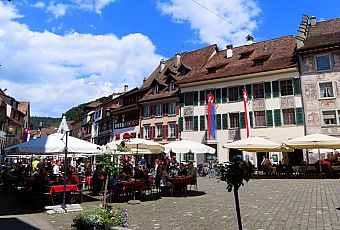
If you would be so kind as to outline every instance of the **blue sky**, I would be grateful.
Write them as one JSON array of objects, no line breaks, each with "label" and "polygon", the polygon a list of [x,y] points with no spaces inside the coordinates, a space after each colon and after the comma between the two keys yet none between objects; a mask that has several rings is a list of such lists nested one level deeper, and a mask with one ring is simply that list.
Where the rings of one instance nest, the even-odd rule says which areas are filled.
[{"label": "blue sky", "polygon": [[123,89],[123,84],[129,84],[130,88],[141,84],[143,78],[149,75],[163,57],[168,58],[178,52],[194,50],[215,43],[222,49],[228,44],[239,45],[245,43],[245,35],[251,34],[259,41],[287,35],[295,35],[303,13],[316,16],[318,21],[340,17],[340,5],[339,0],[320,1],[292,0],[281,1],[265,0],[261,1],[247,0],[104,0],[41,0],[13,1],[9,3],[0,0],[0,81],[0,88],[6,88],[10,95],[20,100],[27,100],[31,102],[31,113],[35,115],[60,117],[62,113],[71,107]]}]

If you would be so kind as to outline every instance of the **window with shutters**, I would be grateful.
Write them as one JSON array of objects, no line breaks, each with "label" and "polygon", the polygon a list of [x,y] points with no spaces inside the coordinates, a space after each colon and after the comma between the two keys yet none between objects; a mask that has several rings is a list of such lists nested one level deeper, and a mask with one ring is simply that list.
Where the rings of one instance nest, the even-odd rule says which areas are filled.
[{"label": "window with shutters", "polygon": [[198,116],[194,116],[193,119],[193,129],[194,131],[198,131]]},{"label": "window with shutters", "polygon": [[288,79],[290,80],[281,80],[280,83],[280,90],[281,96],[284,96],[293,95],[293,86],[292,79]]},{"label": "window with shutters", "polygon": [[222,129],[224,130],[228,129],[228,114],[226,113],[224,114],[222,114]]},{"label": "window with shutters", "polygon": [[227,88],[222,88],[222,103],[223,103],[227,102],[228,96],[227,94],[228,90]]},{"label": "window with shutters", "polygon": [[188,131],[192,131],[193,129],[193,117],[191,116],[189,117],[185,117],[185,130]]},{"label": "window with shutters", "polygon": [[321,82],[317,85],[319,85],[319,99],[323,99],[334,98],[334,89],[333,82]]},{"label": "window with shutters", "polygon": [[145,106],[143,111],[144,115],[143,113],[144,118],[150,118],[151,115],[150,106]]},{"label": "window with shutters", "polygon": [[264,84],[262,83],[255,83],[257,84],[253,84],[253,96],[255,99],[258,98],[264,98]]},{"label": "window with shutters", "polygon": [[255,123],[255,127],[266,127],[266,118],[265,111],[254,111],[254,117]]},{"label": "window with shutters", "polygon": [[274,109],[274,120],[275,126],[281,126],[281,110],[279,109]]},{"label": "window with shutters", "polygon": [[277,81],[273,81],[272,84],[272,89],[273,97],[278,97],[280,93],[279,86],[279,82]]},{"label": "window with shutters", "polygon": [[168,106],[168,115],[176,115],[176,103],[169,103]]},{"label": "window with shutters", "polygon": [[215,98],[215,103],[221,103],[221,89],[219,88],[214,91],[216,92],[215,95],[216,93]]},{"label": "window with shutters", "polygon": [[245,112],[240,112],[240,128],[246,128],[246,127]]},{"label": "window with shutters", "polygon": [[176,136],[176,123],[169,123],[168,126],[169,131],[168,133],[168,137],[171,138],[175,138]]},{"label": "window with shutters", "polygon": [[[322,124],[323,126],[327,126],[338,125],[338,120],[336,116],[337,116],[337,114],[335,110],[331,110],[333,111],[322,111]],[[339,112],[338,113],[339,115]]]},{"label": "window with shutters", "polygon": [[205,131],[205,117],[206,116],[202,115],[200,117],[200,131]]},{"label": "window with shutters", "polygon": [[295,109],[296,115],[296,124],[299,125],[304,125],[304,117],[303,108],[299,107]]},{"label": "window with shutters", "polygon": [[221,118],[221,114],[216,114],[216,128],[217,130],[221,130],[222,129]]},{"label": "window with shutters", "polygon": [[188,93],[184,93],[184,105],[187,106],[193,105],[194,97],[194,92],[190,92]]},{"label": "window with shutters", "polygon": [[197,106],[199,101],[198,96],[199,98],[199,93],[200,92],[196,91],[194,93],[194,100],[193,105],[196,106]]},{"label": "window with shutters", "polygon": [[150,130],[150,126],[148,125],[149,126],[144,126],[144,138],[146,139],[150,139],[151,136],[150,133],[151,135]]},{"label": "window with shutters", "polygon": [[295,117],[295,109],[293,108],[289,108],[291,109],[282,109],[283,120],[283,124],[286,125],[294,125],[296,124]]},{"label": "window with shutters", "polygon": [[320,55],[315,57],[316,69],[317,72],[326,71],[331,69],[331,64],[330,55]]},{"label": "window with shutters", "polygon": [[171,93],[171,91],[175,91],[176,87],[175,89],[175,83],[172,79],[168,84],[168,89]]},{"label": "window with shutters", "polygon": [[183,131],[183,117],[179,117],[178,124],[178,131],[181,132]]},{"label": "window with shutters", "polygon": [[271,82],[265,82],[265,98],[271,98]]},{"label": "window with shutters", "polygon": [[200,103],[201,107],[203,104],[204,106],[206,101],[205,97],[206,99],[205,95],[205,91],[203,90],[201,91],[200,92]]},{"label": "window with shutters", "polygon": [[163,114],[163,105],[162,104],[158,104],[157,106],[156,104],[156,115],[157,117],[161,117]]},{"label": "window with shutters", "polygon": [[267,110],[266,113],[266,121],[267,127],[273,127],[273,115],[272,110]]},{"label": "window with shutters", "polygon": [[239,113],[229,113],[230,127],[231,128],[239,128],[240,126],[240,117]]},{"label": "window with shutters", "polygon": [[229,102],[234,102],[239,100],[239,87],[237,86],[233,87],[228,88],[228,96]]},{"label": "window with shutters", "polygon": [[161,124],[156,124],[156,138],[162,138],[163,136],[163,125]]}]

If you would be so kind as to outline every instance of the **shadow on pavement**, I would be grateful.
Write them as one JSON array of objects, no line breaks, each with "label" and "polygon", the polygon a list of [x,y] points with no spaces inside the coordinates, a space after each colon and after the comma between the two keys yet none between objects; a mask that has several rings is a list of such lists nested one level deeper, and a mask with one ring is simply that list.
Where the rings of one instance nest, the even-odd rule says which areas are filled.
[{"label": "shadow on pavement", "polygon": [[39,229],[28,224],[16,218],[12,218],[14,217],[10,218],[0,218],[0,229],[5,229],[22,230],[39,230]]}]

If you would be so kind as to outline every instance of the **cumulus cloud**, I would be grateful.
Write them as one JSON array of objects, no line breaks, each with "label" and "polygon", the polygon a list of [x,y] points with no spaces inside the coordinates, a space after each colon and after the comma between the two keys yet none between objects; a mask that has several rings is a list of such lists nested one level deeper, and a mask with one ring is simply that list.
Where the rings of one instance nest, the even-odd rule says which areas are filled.
[{"label": "cumulus cloud", "polygon": [[0,62],[2,66],[0,70],[0,88],[7,88],[10,95],[20,100],[27,100],[31,102],[32,115],[45,115],[58,116],[73,106],[110,94],[114,91],[122,91],[124,83],[128,83],[132,87],[141,85],[143,78],[149,75],[158,64],[161,56],[155,53],[155,47],[148,37],[140,33],[126,35],[125,37],[119,38],[113,34],[96,35],[71,32],[62,36],[49,31],[39,32],[32,31],[24,24],[15,21],[20,15],[14,8],[5,6],[0,1]]},{"label": "cumulus cloud", "polygon": [[220,46],[224,46],[229,43],[237,45],[240,44],[245,43],[245,38],[248,34],[252,34],[258,25],[256,18],[260,14],[261,10],[254,0],[197,0],[193,1],[173,0],[166,1],[162,0],[158,0],[157,5],[160,11],[165,15],[170,15],[175,23],[179,23],[188,22],[193,30],[197,31],[199,39],[201,42],[209,44],[217,44]]},{"label": "cumulus cloud", "polygon": [[61,17],[65,15],[68,8],[68,5],[64,4],[55,4],[54,2],[50,2],[49,6],[46,9],[47,12],[51,13],[56,17],[54,18],[58,18]]},{"label": "cumulus cloud", "polygon": [[36,3],[31,5],[32,7],[37,8],[45,8],[45,6],[46,6],[44,2],[39,1],[37,2]]}]

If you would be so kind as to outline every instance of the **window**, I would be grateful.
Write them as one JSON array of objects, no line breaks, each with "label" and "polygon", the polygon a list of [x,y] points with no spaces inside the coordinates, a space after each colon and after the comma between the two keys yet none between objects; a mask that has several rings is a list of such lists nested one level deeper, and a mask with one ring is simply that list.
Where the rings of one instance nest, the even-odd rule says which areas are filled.
[{"label": "window", "polygon": [[266,125],[266,120],[265,111],[254,111],[255,125],[255,127],[265,127]]},{"label": "window", "polygon": [[190,117],[185,117],[185,130],[193,130],[193,117],[192,116]]},{"label": "window", "polygon": [[144,137],[145,139],[149,139],[150,137],[150,126],[144,126]]},{"label": "window", "polygon": [[163,105],[161,104],[157,105],[156,106],[156,116],[161,117],[163,114]]},{"label": "window", "polygon": [[324,125],[337,125],[336,112],[334,111],[322,111],[323,126]]},{"label": "window", "polygon": [[208,74],[216,73],[217,69],[216,67],[210,67],[212,68],[208,68]]},{"label": "window", "polygon": [[320,97],[321,98],[325,98],[334,97],[333,85],[332,82],[322,82],[324,83],[319,83]]},{"label": "window", "polygon": [[168,88],[170,92],[175,90],[175,83],[173,80],[168,83]]},{"label": "window", "polygon": [[145,105],[144,109],[143,113],[144,112],[143,116],[145,117],[143,118],[149,118],[151,113],[150,112],[150,106],[146,106]]},{"label": "window", "polygon": [[247,53],[243,53],[240,55],[240,59],[246,59],[250,57],[250,53],[248,51]]},{"label": "window", "polygon": [[239,113],[230,113],[229,116],[230,124],[230,128],[239,128],[240,126],[239,117]]},{"label": "window", "polygon": [[153,87],[153,94],[158,94],[159,92],[159,88],[158,84],[155,84]]},{"label": "window", "polygon": [[264,85],[263,83],[259,83],[257,84],[253,84],[253,97],[256,98],[264,98]]},{"label": "window", "polygon": [[282,109],[283,119],[283,124],[286,125],[292,125],[296,124],[295,119],[295,109],[293,108],[291,109]]},{"label": "window", "polygon": [[168,126],[169,124],[168,128],[169,126],[169,137],[171,138],[175,138],[176,136],[176,123],[169,123]]},{"label": "window", "polygon": [[264,62],[264,59],[257,59],[259,60],[254,60],[254,62],[253,66],[263,66]]},{"label": "window", "polygon": [[228,89],[228,95],[229,101],[238,101],[239,97],[239,89],[236,85],[236,87],[232,87]]},{"label": "window", "polygon": [[168,106],[168,115],[175,115],[176,113],[176,103],[169,103]]},{"label": "window", "polygon": [[163,128],[162,130],[163,125],[161,124],[156,124],[157,134],[156,133],[156,138],[162,138],[163,136]]},{"label": "window", "polygon": [[280,81],[280,88],[281,96],[293,95],[293,86],[291,78],[290,80],[284,80]]},{"label": "window", "polygon": [[191,92],[189,93],[185,93],[184,96],[184,100],[185,106],[188,106],[193,105],[194,96],[193,94],[195,93]]},{"label": "window", "polygon": [[315,57],[316,63],[316,70],[319,71],[326,71],[331,69],[330,58],[330,56],[328,55],[323,55],[321,56],[317,56]]}]

